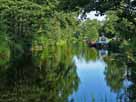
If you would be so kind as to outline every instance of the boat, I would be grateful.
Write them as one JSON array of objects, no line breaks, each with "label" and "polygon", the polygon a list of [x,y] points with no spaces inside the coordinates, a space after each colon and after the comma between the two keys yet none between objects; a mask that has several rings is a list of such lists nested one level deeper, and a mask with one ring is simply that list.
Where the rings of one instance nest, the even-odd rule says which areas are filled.
[{"label": "boat", "polygon": [[89,47],[94,47],[99,49],[100,48],[108,48],[109,44],[108,45],[109,42],[107,38],[103,35],[102,36],[101,35],[97,41],[90,41],[88,40],[86,41]]}]

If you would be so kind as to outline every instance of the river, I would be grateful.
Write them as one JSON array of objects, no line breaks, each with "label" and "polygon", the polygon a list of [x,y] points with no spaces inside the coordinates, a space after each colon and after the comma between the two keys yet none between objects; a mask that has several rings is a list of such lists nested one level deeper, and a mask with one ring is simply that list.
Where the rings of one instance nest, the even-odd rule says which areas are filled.
[{"label": "river", "polygon": [[0,75],[1,75],[0,79],[2,83],[0,83],[0,102],[135,102],[136,98],[135,90],[136,86],[135,81],[135,63],[132,62],[131,65],[128,65],[126,56],[122,56],[122,54],[118,53],[113,53],[112,51],[104,49],[98,49],[86,47],[83,45],[78,46],[76,45],[69,45],[71,46],[65,45],[67,46],[51,46],[46,48],[42,51],[33,52],[31,56],[22,56],[16,60],[16,63],[10,62],[5,65],[0,71]]}]

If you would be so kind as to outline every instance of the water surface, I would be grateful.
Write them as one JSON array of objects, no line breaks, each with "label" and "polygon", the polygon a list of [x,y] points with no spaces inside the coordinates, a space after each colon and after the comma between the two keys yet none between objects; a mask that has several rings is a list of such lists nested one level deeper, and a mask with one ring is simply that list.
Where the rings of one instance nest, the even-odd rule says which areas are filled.
[{"label": "water surface", "polygon": [[59,102],[135,102],[136,98],[136,93],[135,68],[136,64],[132,61],[129,65],[128,60],[124,53],[116,53],[109,51],[103,49],[99,50],[82,46],[72,45],[70,46],[50,46],[45,49],[41,51],[32,52],[32,54],[23,53],[25,54],[16,58],[16,55],[20,53],[12,54],[9,61],[2,65],[0,69],[0,81],[3,83],[0,83],[0,102]]},{"label": "water surface", "polygon": [[74,100],[74,102],[92,102],[90,101],[95,100],[97,102],[107,101],[114,102],[116,101],[116,93],[112,92],[109,87],[106,83],[104,72],[105,71],[105,67],[107,67],[106,63],[102,60],[98,59],[95,61],[89,60],[91,61],[86,62],[83,57],[79,59],[76,57],[74,57],[74,59],[76,66],[78,76],[80,79],[80,83],[77,91],[72,94],[69,99],[72,100]]}]

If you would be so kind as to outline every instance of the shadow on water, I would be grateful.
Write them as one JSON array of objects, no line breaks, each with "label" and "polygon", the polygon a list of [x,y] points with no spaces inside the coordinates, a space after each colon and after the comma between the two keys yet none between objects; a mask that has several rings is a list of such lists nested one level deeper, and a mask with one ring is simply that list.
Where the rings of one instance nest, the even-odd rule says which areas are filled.
[{"label": "shadow on water", "polygon": [[[5,66],[2,65],[0,69],[0,102],[59,102],[107,102],[114,102],[118,101],[123,102],[132,102],[136,100],[135,92],[136,84],[135,75],[136,77],[136,70],[135,68],[136,64],[134,58],[130,60],[126,55],[130,52],[117,53],[103,49],[96,50],[95,48],[88,48],[83,45],[77,46],[79,45],[71,45],[67,46],[50,46],[42,51],[36,52],[30,52],[30,54],[24,54],[16,59],[13,55],[9,58],[14,58],[14,63],[13,60],[9,60],[9,62],[5,64]],[[15,55],[19,54],[17,51]]]},{"label": "shadow on water", "polygon": [[3,102],[53,102],[65,102],[67,98],[73,91],[77,89],[79,79],[78,78],[76,72],[74,63],[72,62],[71,55],[67,56],[64,52],[69,50],[70,49],[66,49],[56,48],[53,47],[51,48],[39,53],[34,53],[33,56],[22,56],[19,58],[17,58],[16,63],[10,62],[9,63],[5,68],[1,68],[0,75],[0,79],[2,83],[0,85],[0,91],[1,89],[0,96],[0,101]]}]

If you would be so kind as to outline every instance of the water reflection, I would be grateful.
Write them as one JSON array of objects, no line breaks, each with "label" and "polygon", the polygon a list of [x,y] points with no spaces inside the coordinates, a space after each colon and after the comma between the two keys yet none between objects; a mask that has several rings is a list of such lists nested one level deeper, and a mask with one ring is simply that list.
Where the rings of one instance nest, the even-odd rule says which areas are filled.
[{"label": "water reflection", "polygon": [[100,49],[99,52],[99,58],[102,59],[108,55],[108,50],[106,49]]},{"label": "water reflection", "polygon": [[52,49],[50,46],[50,50],[48,49],[42,52],[40,52],[33,54],[35,56],[22,56],[18,58],[17,59],[15,64],[13,61],[8,64],[5,68],[1,68],[0,75],[0,81],[3,83],[0,83],[0,91],[1,89],[0,96],[0,101],[3,102],[53,102],[66,102],[67,98],[73,91],[77,89],[79,80],[78,79],[75,68],[75,65],[72,60],[71,54],[70,53],[68,57],[65,53],[65,52],[70,50],[67,48],[63,48],[59,47],[59,48],[52,47]]},{"label": "water reflection", "polygon": [[107,101],[114,102],[135,102],[136,100],[136,61],[136,57],[131,55],[130,51],[125,51],[121,53],[117,53],[109,51],[102,49],[98,51],[93,48],[87,48],[81,45],[50,46],[42,51],[25,53],[21,56],[17,57],[19,53],[17,49],[10,57],[11,60],[7,61],[6,60],[6,64],[0,64],[0,102],[59,102],[89,102],[93,101],[98,102],[103,102]]},{"label": "water reflection", "polygon": [[89,62],[86,62],[84,58],[78,59],[80,58],[75,57],[74,58],[76,65],[78,76],[80,79],[80,84],[78,88],[78,91],[74,92],[69,98],[69,100],[75,100],[72,102],[90,102],[94,100],[97,102],[103,102],[107,101],[109,102],[113,102],[117,101],[115,100],[116,98],[116,94],[110,90],[111,89],[107,86],[104,73],[105,67],[107,67],[106,63],[102,60],[99,60],[99,59],[95,61],[90,60]]},{"label": "water reflection", "polygon": [[[136,87],[136,83],[135,82],[133,78],[132,80],[132,76],[134,79],[134,72],[136,72],[135,70],[136,64],[134,58],[134,56],[132,56],[131,55],[131,52],[127,50],[126,52],[125,50],[120,53],[118,52],[113,52],[108,55],[104,60],[106,61],[108,67],[105,70],[106,80],[107,84],[111,89],[112,90],[115,92],[116,92],[117,96],[117,102],[119,101],[120,102],[135,102],[136,100],[136,98],[134,94],[136,94],[135,91],[134,87]],[[130,59],[130,55],[131,57]]]}]

